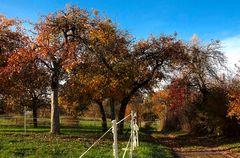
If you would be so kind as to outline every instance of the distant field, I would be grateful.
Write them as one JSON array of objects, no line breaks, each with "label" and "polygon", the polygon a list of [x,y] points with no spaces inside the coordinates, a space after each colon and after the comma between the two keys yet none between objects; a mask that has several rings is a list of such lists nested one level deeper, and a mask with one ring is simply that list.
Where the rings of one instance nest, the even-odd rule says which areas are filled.
[{"label": "distant field", "polygon": [[[61,132],[62,134],[58,136],[50,135],[48,126],[41,126],[36,129],[34,129],[30,124],[27,128],[27,132],[28,133],[24,134],[24,129],[22,125],[19,126],[15,125],[1,125],[0,121],[0,157],[3,158],[22,158],[20,157],[33,158],[77,158],[96,140],[102,135],[101,128],[101,122],[96,120],[94,121],[86,119],[85,120],[81,120],[79,125],[71,126],[67,126],[65,125],[61,127]],[[134,151],[134,158],[171,158],[173,157],[169,149],[163,146],[148,140],[147,136],[141,133],[140,140],[140,147]],[[112,135],[113,134],[109,133],[94,147],[83,157],[90,158],[112,158]],[[129,137],[129,133],[119,139],[119,153],[121,158],[124,151],[122,150],[126,145]],[[128,157],[128,154],[125,156]]]}]

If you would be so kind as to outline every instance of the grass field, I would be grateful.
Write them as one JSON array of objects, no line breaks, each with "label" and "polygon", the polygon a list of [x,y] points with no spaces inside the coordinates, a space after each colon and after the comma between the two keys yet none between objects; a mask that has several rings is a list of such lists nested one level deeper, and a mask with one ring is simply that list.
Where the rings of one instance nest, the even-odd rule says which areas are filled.
[{"label": "grass field", "polygon": [[[101,128],[101,122],[99,121],[91,122],[93,121],[84,120],[77,126],[65,126],[61,127],[61,135],[57,136],[49,134],[49,126],[41,126],[35,129],[30,126],[27,127],[27,132],[25,135],[23,126],[9,125],[0,125],[0,157],[3,158],[22,158],[20,157],[33,158],[77,158],[96,140],[102,135]],[[134,158],[171,158],[173,157],[170,150],[168,148],[158,144],[148,139],[149,137],[142,133],[140,136],[140,147],[134,150]],[[112,135],[113,134],[109,133],[95,146],[83,157],[90,158],[112,158]],[[126,146],[129,134],[119,138],[119,157],[122,157],[123,152],[122,148]],[[128,157],[128,154],[125,156]]]}]

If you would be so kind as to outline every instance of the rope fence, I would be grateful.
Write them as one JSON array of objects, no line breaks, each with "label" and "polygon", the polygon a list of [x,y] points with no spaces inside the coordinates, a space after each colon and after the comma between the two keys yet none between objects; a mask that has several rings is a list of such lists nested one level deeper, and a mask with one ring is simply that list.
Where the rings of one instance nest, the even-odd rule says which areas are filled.
[{"label": "rope fence", "polygon": [[124,158],[128,149],[129,143],[130,145],[131,137],[133,136],[130,135],[126,148],[123,148],[124,152],[122,158]]},{"label": "rope fence", "polygon": [[126,119],[130,116],[132,115],[130,114],[128,115],[124,118],[115,124],[117,124],[117,125]]},{"label": "rope fence", "polygon": [[[137,147],[139,146],[138,137],[138,131],[139,129],[137,125],[137,121],[136,117],[137,117],[136,113],[132,111],[131,114],[128,115],[119,121],[117,123],[116,120],[112,120],[112,127],[110,128],[100,137],[78,158],[81,158],[90,151],[91,147],[92,148],[112,129],[113,137],[113,154],[114,158],[118,158],[118,149],[117,132],[117,125],[126,119],[131,116],[131,133],[126,146],[127,147],[123,148],[124,152],[122,158],[124,158],[125,157],[128,150],[131,152],[129,153],[130,157],[131,158],[132,158],[133,154],[133,150]],[[128,149],[130,144],[131,142],[130,149]]]},{"label": "rope fence", "polygon": [[82,154],[79,158],[82,158],[88,151],[102,139],[112,128],[113,127],[110,128],[97,140]]}]

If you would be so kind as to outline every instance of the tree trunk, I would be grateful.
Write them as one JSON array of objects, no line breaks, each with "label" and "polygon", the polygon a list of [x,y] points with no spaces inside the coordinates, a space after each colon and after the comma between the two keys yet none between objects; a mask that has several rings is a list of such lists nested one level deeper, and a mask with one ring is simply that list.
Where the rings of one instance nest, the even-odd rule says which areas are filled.
[{"label": "tree trunk", "polygon": [[60,132],[60,123],[59,116],[58,101],[58,89],[53,89],[55,90],[52,90],[51,106],[51,133],[54,134],[59,134]]},{"label": "tree trunk", "polygon": [[32,110],[33,116],[33,127],[36,128],[38,127],[38,123],[37,118],[38,117],[37,114],[37,107],[35,106],[34,105]]},{"label": "tree trunk", "polygon": [[206,86],[202,86],[204,87],[200,88],[200,92],[202,93],[202,100],[200,105],[200,109],[204,107],[202,106],[207,103],[209,92],[207,87]]},{"label": "tree trunk", "polygon": [[5,113],[4,110],[4,102],[1,98],[0,101],[0,114],[4,114]]},{"label": "tree trunk", "polygon": [[[127,94],[125,96],[122,100],[121,102],[119,114],[118,117],[119,115],[118,119],[120,120],[124,119],[127,105],[131,99],[134,94],[142,87],[143,87],[151,81],[152,77],[149,77],[145,79],[141,82],[135,85],[131,91]],[[118,130],[119,134],[123,134],[124,125],[124,121],[122,121],[118,126]]]},{"label": "tree trunk", "polygon": [[[127,105],[131,98],[132,97],[128,96],[126,98],[125,96],[121,102],[119,114],[118,116],[119,120],[122,120],[125,116],[126,109]],[[118,129],[119,134],[123,134],[124,126],[124,119],[120,124],[119,122]]]},{"label": "tree trunk", "polygon": [[[58,65],[57,65],[53,72],[52,76],[51,85],[51,91],[52,89],[51,96],[51,129],[50,133],[55,134],[60,134],[60,126],[59,113],[58,100],[59,84],[59,72],[60,74],[58,67]],[[56,64],[55,62],[54,64]]]},{"label": "tree trunk", "polygon": [[101,114],[102,122],[102,131],[105,132],[107,131],[107,121],[105,112],[102,102],[97,102],[98,106],[99,104],[99,109]]},{"label": "tree trunk", "polygon": [[116,119],[115,112],[115,107],[114,103],[115,105],[114,100],[113,98],[110,98],[110,108],[111,116],[111,120],[115,120]]}]

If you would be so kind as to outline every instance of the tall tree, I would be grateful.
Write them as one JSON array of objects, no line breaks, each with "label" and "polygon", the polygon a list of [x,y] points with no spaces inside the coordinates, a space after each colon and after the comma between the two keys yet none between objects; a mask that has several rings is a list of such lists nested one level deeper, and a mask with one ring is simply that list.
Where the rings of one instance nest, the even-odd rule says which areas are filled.
[{"label": "tall tree", "polygon": [[36,43],[37,57],[40,62],[43,63],[48,70],[48,73],[51,74],[50,84],[52,96],[51,97],[51,133],[56,134],[60,133],[60,129],[59,124],[60,124],[59,117],[58,98],[59,94],[60,83],[69,70],[73,67],[76,63],[81,62],[80,59],[81,54],[84,53],[84,46],[82,41],[85,37],[87,31],[88,25],[88,14],[86,10],[82,10],[75,6],[71,6],[63,10],[52,13],[47,16],[43,16],[39,23],[35,27],[37,32]]},{"label": "tall tree", "polygon": [[[150,87],[152,88],[155,85],[165,77],[165,73],[169,73],[171,68],[175,67],[180,60],[184,58],[184,47],[182,42],[176,39],[176,36],[162,36],[158,38],[151,37],[147,40],[143,40],[133,44],[130,35],[126,32],[117,29],[116,25],[114,25],[108,20],[104,20],[96,23],[97,24],[92,30],[91,42],[92,48],[88,49],[95,53],[96,58],[100,64],[102,69],[100,70],[105,70],[105,76],[111,77],[111,83],[116,85],[118,97],[119,101],[121,105],[119,110],[118,119],[120,120],[124,118],[127,105],[131,99],[137,92]],[[119,132],[121,133],[123,130],[123,121],[119,126]]]},{"label": "tall tree", "polygon": [[200,44],[196,35],[194,35],[193,38],[187,47],[188,59],[189,59],[185,66],[185,67],[182,71],[183,76],[189,79],[191,83],[192,84],[188,85],[196,88],[201,92],[202,96],[202,102],[206,101],[206,100],[208,93],[208,88],[214,83],[221,83],[222,81],[220,77],[219,76],[219,72],[223,71],[225,68],[226,57],[224,55],[220,50],[221,45],[219,41],[211,41],[211,42],[207,44]]},{"label": "tall tree", "polygon": [[[173,36],[164,36],[164,35],[158,38],[151,37],[147,40],[137,42],[133,47],[131,53],[132,59],[130,64],[133,65],[134,73],[129,76],[128,85],[124,94],[124,96],[121,100],[119,115],[120,120],[124,118],[125,111],[128,103],[136,92],[146,89],[152,88],[165,78],[167,74],[171,73],[171,69],[172,70],[176,69],[178,64],[182,63],[183,60],[185,60],[184,47],[183,43],[179,40],[177,40],[175,35]],[[123,131],[123,122],[119,127],[120,133]]]}]

